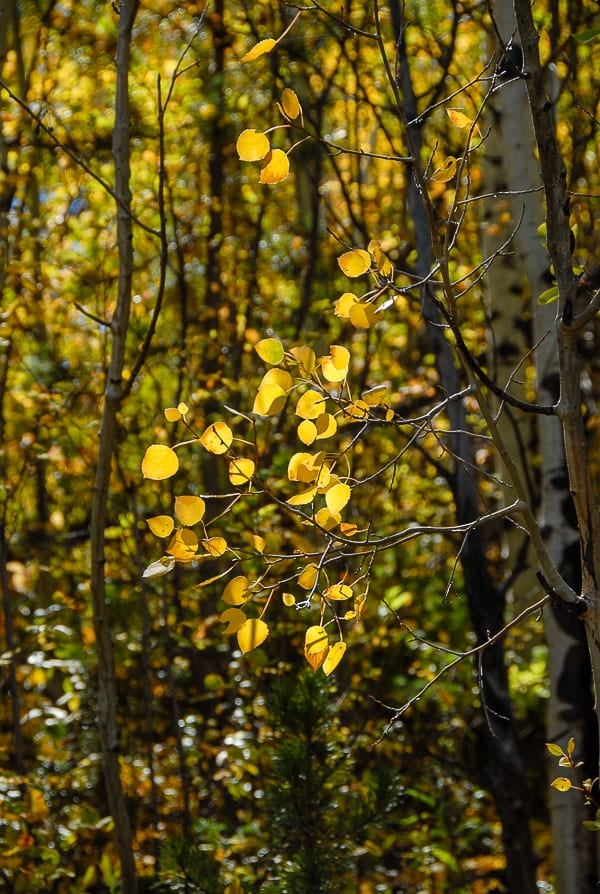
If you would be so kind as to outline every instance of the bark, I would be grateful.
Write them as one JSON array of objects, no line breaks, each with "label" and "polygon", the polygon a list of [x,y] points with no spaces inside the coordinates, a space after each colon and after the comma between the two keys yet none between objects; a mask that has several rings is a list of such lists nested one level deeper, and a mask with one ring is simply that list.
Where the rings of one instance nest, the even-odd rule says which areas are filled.
[{"label": "bark", "polygon": [[115,169],[115,194],[117,198],[117,232],[119,263],[118,291],[116,308],[110,324],[112,346],[105,388],[92,507],[90,538],[91,544],[91,589],[98,671],[98,723],[102,754],[103,773],[109,807],[114,823],[114,830],[121,868],[122,889],[130,894],[137,894],[137,882],[130,823],[121,782],[119,763],[119,741],[116,708],[117,698],[114,655],[104,573],[105,563],[105,530],[107,522],[109,486],[116,439],[117,414],[124,395],[123,373],[132,288],[133,259],[130,178],[128,77],[132,31],[137,9],[137,0],[124,0],[121,4],[116,62],[117,80],[113,150]]},{"label": "bark", "polygon": [[[498,641],[481,653],[478,674],[483,714],[480,735],[481,770],[486,784],[493,796],[501,823],[505,855],[507,889],[513,894],[533,894],[537,891],[534,854],[529,823],[526,773],[514,724],[502,643]],[[504,626],[504,596],[494,585],[485,554],[485,545],[480,529],[474,529],[466,539],[461,555],[465,589],[472,625],[480,645]],[[468,524],[479,517],[481,506],[471,470],[475,467],[473,448],[464,407],[458,400],[449,404],[451,439],[450,449],[456,461],[450,483],[455,500],[457,524]],[[450,346],[444,335],[436,305],[425,289],[423,295],[423,316],[431,323],[430,336],[435,354],[442,388],[448,394],[458,394],[463,383]],[[432,268],[433,256],[430,227],[421,184],[411,177],[408,200],[413,221],[418,258],[417,274],[425,278]],[[398,43],[404,119],[410,123],[418,118],[410,74],[403,47],[403,32],[400,9],[394,4],[392,11]],[[407,123],[406,128],[410,154],[415,158],[420,158],[420,129]]]}]

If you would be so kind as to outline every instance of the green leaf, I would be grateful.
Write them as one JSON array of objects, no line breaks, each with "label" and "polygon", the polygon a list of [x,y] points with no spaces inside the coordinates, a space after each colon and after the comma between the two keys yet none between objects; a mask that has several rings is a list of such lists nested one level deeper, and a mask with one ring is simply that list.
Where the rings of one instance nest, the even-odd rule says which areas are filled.
[{"label": "green leaf", "polygon": [[538,303],[542,305],[551,303],[557,299],[559,294],[558,287],[554,285],[542,293],[538,298]]}]

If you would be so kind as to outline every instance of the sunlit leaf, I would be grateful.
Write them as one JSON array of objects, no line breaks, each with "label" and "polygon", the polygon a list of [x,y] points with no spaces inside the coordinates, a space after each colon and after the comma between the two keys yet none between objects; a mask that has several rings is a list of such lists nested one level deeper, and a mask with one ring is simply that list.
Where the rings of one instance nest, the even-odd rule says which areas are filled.
[{"label": "sunlit leaf", "polygon": [[575,741],[574,737],[570,737],[568,741],[566,750],[568,755],[572,755],[574,753],[575,749]]},{"label": "sunlit leaf", "polygon": [[335,417],[328,413],[323,413],[315,420],[316,434],[316,439],[322,439],[330,437],[337,431],[337,423]]},{"label": "sunlit leaf", "polygon": [[294,120],[300,116],[302,110],[296,93],[290,88],[285,88],[282,93],[281,102],[281,106],[286,117],[291,120]]},{"label": "sunlit leaf", "polygon": [[448,108],[446,111],[448,116],[454,125],[460,128],[463,128],[471,126],[473,122],[470,118],[461,111],[456,109]]},{"label": "sunlit leaf", "polygon": [[315,523],[326,530],[331,530],[339,524],[341,520],[340,514],[331,512],[328,507],[324,507],[315,512]]},{"label": "sunlit leaf", "polygon": [[317,487],[313,487],[293,496],[286,501],[291,506],[297,506],[309,504],[313,501],[317,493]]},{"label": "sunlit leaf", "polygon": [[348,584],[338,583],[327,588],[324,593],[324,598],[334,601],[345,601],[353,596],[353,590]]},{"label": "sunlit leaf", "polygon": [[330,488],[325,495],[326,504],[331,513],[339,513],[346,506],[350,499],[351,495],[351,489],[346,483],[339,483]]},{"label": "sunlit leaf", "polygon": [[346,292],[340,296],[335,305],[334,311],[335,315],[341,318],[349,318],[351,309],[351,308],[360,301],[354,293]]},{"label": "sunlit leaf", "polygon": [[341,533],[345,536],[350,537],[357,533],[358,529],[357,525],[353,523],[346,523],[342,522],[340,526]]},{"label": "sunlit leaf", "polygon": [[241,161],[253,162],[254,161],[261,161],[271,150],[269,139],[264,133],[258,132],[254,129],[245,129],[239,136],[236,143],[236,150]]},{"label": "sunlit leaf", "polygon": [[297,415],[304,419],[316,419],[324,411],[325,407],[326,399],[321,392],[314,390],[309,390],[300,397],[296,405],[295,411]]},{"label": "sunlit leaf", "polygon": [[344,407],[344,416],[356,420],[363,420],[368,418],[370,410],[369,406],[363,399],[359,399]]},{"label": "sunlit leaf", "polygon": [[261,167],[259,182],[263,184],[275,184],[281,182],[288,176],[290,167],[288,155],[280,149],[273,149],[265,158]]},{"label": "sunlit leaf", "polygon": [[293,387],[294,381],[290,373],[283,369],[275,367],[266,372],[262,379],[259,387],[261,388],[267,385],[278,385],[283,391],[287,392]]},{"label": "sunlit leaf", "polygon": [[251,48],[240,60],[243,63],[253,61],[261,56],[270,52],[275,47],[277,42],[272,38],[267,38],[260,41]]},{"label": "sunlit leaf", "polygon": [[180,561],[189,561],[196,555],[198,546],[198,537],[193,531],[187,528],[176,530],[166,550],[170,554],[176,559]]},{"label": "sunlit leaf", "polygon": [[311,420],[305,419],[298,425],[297,432],[299,440],[304,444],[308,446],[316,440],[317,434],[317,429],[315,424]]},{"label": "sunlit leaf", "polygon": [[324,466],[324,460],[325,454],[321,452],[314,454],[301,452],[293,455],[289,460],[287,473],[289,481],[299,481],[305,483],[312,483],[318,478],[320,471]]},{"label": "sunlit leaf", "polygon": [[202,545],[206,552],[213,557],[220,557],[227,551],[228,547],[227,541],[223,538],[218,536],[215,536],[202,541]]},{"label": "sunlit leaf", "polygon": [[394,270],[394,268],[392,263],[382,249],[380,240],[371,240],[368,246],[368,250],[372,256],[376,267],[380,274],[385,277],[392,277]]},{"label": "sunlit leaf", "polygon": [[264,551],[266,543],[264,538],[260,535],[252,534],[252,544],[254,548],[258,553],[262,554]]},{"label": "sunlit leaf", "polygon": [[552,743],[546,743],[546,747],[549,753],[554,756],[559,757],[563,755],[563,749],[558,744]]},{"label": "sunlit leaf", "polygon": [[154,480],[162,480],[173,476],[178,471],[179,465],[179,461],[176,452],[167,446],[154,444],[147,448],[143,459],[141,468],[143,477]]},{"label": "sunlit leaf", "polygon": [[316,359],[315,352],[308,346],[304,345],[294,347],[289,351],[299,365],[301,374],[308,377],[312,375],[316,367]]},{"label": "sunlit leaf", "polygon": [[222,600],[230,605],[237,606],[244,604],[248,600],[249,579],[245,576],[241,575],[234,578],[227,584],[221,596]]},{"label": "sunlit leaf", "polygon": [[231,460],[229,464],[229,479],[232,485],[238,487],[249,483],[255,471],[255,464],[253,460],[241,458],[239,459]]},{"label": "sunlit leaf", "polygon": [[219,617],[219,621],[228,625],[223,631],[223,635],[229,635],[237,633],[247,619],[247,618],[244,612],[237,608],[230,608],[223,611]]},{"label": "sunlit leaf", "polygon": [[284,355],[284,347],[280,340],[275,338],[267,338],[258,342],[255,346],[255,350],[259,357],[265,362],[271,365],[275,366],[282,362]]},{"label": "sunlit leaf", "polygon": [[269,629],[267,624],[261,619],[248,619],[237,632],[237,639],[241,652],[245,654],[259,646],[265,641],[269,634]]},{"label": "sunlit leaf", "polygon": [[177,422],[181,419],[182,415],[178,408],[171,407],[164,409],[164,414],[167,421],[172,422]]},{"label": "sunlit leaf", "polygon": [[282,600],[283,604],[287,607],[293,607],[296,603],[296,598],[292,593],[286,592],[282,594]]},{"label": "sunlit leaf", "polygon": [[346,642],[338,641],[332,646],[331,646],[323,663],[323,671],[325,675],[330,675],[335,669],[338,666],[344,655],[346,650]]},{"label": "sunlit leaf", "polygon": [[458,162],[456,158],[452,156],[448,156],[445,160],[443,165],[437,168],[431,176],[431,180],[435,182],[447,182],[455,176],[457,168]]},{"label": "sunlit leaf", "polygon": [[305,635],[305,642],[304,646],[306,654],[312,654],[320,652],[329,645],[327,631],[321,626],[316,625],[308,628]]},{"label": "sunlit leaf", "polygon": [[148,565],[145,569],[142,575],[143,578],[150,579],[162,576],[167,574],[175,567],[176,563],[174,558],[170,556],[166,556]]},{"label": "sunlit leaf", "polygon": [[329,651],[329,646],[325,645],[321,650],[313,652],[309,652],[305,647],[304,652],[304,657],[314,671],[317,671],[322,665]]},{"label": "sunlit leaf", "polygon": [[175,499],[175,513],[178,519],[183,525],[192,526],[198,523],[204,516],[206,506],[204,500],[197,496],[189,495],[191,496],[177,496]]},{"label": "sunlit leaf", "polygon": [[200,437],[200,442],[207,451],[214,454],[221,454],[226,452],[229,448],[233,439],[233,433],[227,424],[223,422],[217,422],[210,425]]},{"label": "sunlit leaf", "polygon": [[558,791],[563,792],[569,791],[572,787],[572,783],[568,778],[564,777],[557,777],[551,782],[551,786]]},{"label": "sunlit leaf", "polygon": [[253,405],[252,412],[257,415],[264,416],[270,416],[277,415],[283,411],[287,397],[286,391],[280,385],[274,384],[268,384],[260,386],[256,394]]},{"label": "sunlit leaf", "polygon": [[310,562],[304,569],[298,577],[298,585],[303,589],[308,590],[312,590],[318,578],[319,572],[318,566]]},{"label": "sunlit leaf", "polygon": [[379,318],[372,304],[356,303],[349,308],[349,319],[353,326],[358,329],[368,329],[373,327],[379,322]]},{"label": "sunlit leaf", "polygon": [[346,252],[339,256],[337,260],[340,268],[344,274],[350,278],[358,277],[368,272],[371,266],[371,257],[369,253],[362,249],[356,249]]},{"label": "sunlit leaf", "polygon": [[168,537],[172,532],[174,528],[174,519],[170,516],[162,515],[147,519],[146,522],[149,528],[154,535],[161,538]]},{"label": "sunlit leaf", "polygon": [[330,354],[319,359],[323,376],[328,382],[335,383],[343,381],[347,375],[351,355],[346,347],[338,345],[332,345],[330,348]]}]

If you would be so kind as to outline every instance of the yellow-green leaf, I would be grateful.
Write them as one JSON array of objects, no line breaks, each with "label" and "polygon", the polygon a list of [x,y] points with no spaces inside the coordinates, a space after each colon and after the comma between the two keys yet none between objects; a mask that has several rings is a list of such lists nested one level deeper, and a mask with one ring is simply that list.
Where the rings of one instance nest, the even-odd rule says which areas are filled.
[{"label": "yellow-green leaf", "polygon": [[290,607],[296,604],[296,598],[292,593],[286,592],[282,594],[282,601],[285,606]]},{"label": "yellow-green leaf", "polygon": [[237,487],[242,486],[250,482],[255,470],[255,464],[253,460],[241,458],[239,459],[231,460],[229,464],[229,479],[232,485]]},{"label": "yellow-green leaf", "polygon": [[327,506],[331,513],[339,513],[346,506],[350,499],[351,495],[351,489],[348,484],[339,483],[328,489],[325,495],[325,501]]},{"label": "yellow-green leaf", "polygon": [[198,523],[204,517],[205,509],[205,502],[202,498],[191,495],[189,496],[177,496],[175,499],[175,513],[179,521],[186,526],[192,526]]},{"label": "yellow-green leaf", "polygon": [[178,422],[181,418],[182,414],[180,412],[178,408],[173,407],[169,407],[164,410],[164,414],[167,421],[172,422]]},{"label": "yellow-green leaf", "polygon": [[539,304],[543,305],[551,303],[557,299],[559,294],[558,285],[554,285],[539,295],[538,300]]},{"label": "yellow-green leaf", "polygon": [[563,755],[563,750],[558,744],[552,743],[546,743],[546,747],[550,754],[554,756],[559,757]]},{"label": "yellow-green leaf", "polygon": [[292,89],[287,87],[282,91],[281,104],[284,115],[290,120],[294,120],[299,117],[302,111],[300,103],[296,94]]},{"label": "yellow-green leaf", "polygon": [[574,737],[570,737],[568,741],[566,750],[568,755],[572,755],[574,753],[575,749],[575,741]]},{"label": "yellow-green leaf", "polygon": [[371,257],[369,253],[362,249],[356,249],[346,252],[339,256],[337,260],[340,268],[344,274],[350,278],[358,277],[368,272],[371,266]]},{"label": "yellow-green leaf", "polygon": [[221,454],[226,452],[229,448],[233,439],[233,433],[227,424],[223,422],[217,422],[210,425],[204,432],[200,438],[200,442],[208,452],[215,454]]},{"label": "yellow-green leaf", "polygon": [[243,611],[237,608],[229,608],[222,612],[218,620],[228,625],[223,632],[224,635],[229,635],[237,633],[247,619]]},{"label": "yellow-green leaf", "polygon": [[269,635],[269,629],[267,624],[261,619],[248,619],[240,628],[237,632],[237,638],[240,649],[244,655],[262,644]]},{"label": "yellow-green leaf", "polygon": [[565,792],[571,789],[572,785],[571,781],[565,777],[557,777],[552,781],[551,786],[557,790],[561,792]]},{"label": "yellow-green leaf", "polygon": [[168,537],[172,532],[174,528],[174,519],[170,516],[162,515],[147,519],[147,524],[152,533],[156,536],[163,538]]},{"label": "yellow-green leaf", "polygon": [[326,657],[323,663],[323,671],[325,675],[330,675],[335,669],[338,666],[344,655],[346,650],[346,642],[338,641],[330,648]]},{"label": "yellow-green leaf", "polygon": [[154,444],[147,448],[143,459],[141,468],[143,477],[154,480],[163,480],[173,476],[178,471],[179,465],[179,460],[174,450],[166,445],[158,445]]},{"label": "yellow-green leaf", "polygon": [[279,149],[273,149],[265,158],[261,167],[259,182],[263,184],[275,184],[284,180],[289,175],[289,159],[285,152]]},{"label": "yellow-green leaf", "polygon": [[326,530],[331,530],[339,524],[341,520],[341,517],[339,513],[333,513],[326,507],[322,507],[315,515],[315,523]]},{"label": "yellow-green leaf", "polygon": [[458,162],[456,158],[452,156],[448,156],[445,160],[443,165],[435,170],[430,179],[435,182],[447,182],[455,176],[457,168]]},{"label": "yellow-green leaf", "polygon": [[304,644],[305,653],[312,654],[322,651],[329,646],[327,631],[321,626],[316,625],[308,628],[305,635],[305,646]]},{"label": "yellow-green leaf", "polygon": [[260,41],[251,48],[240,60],[243,63],[253,61],[261,56],[270,52],[275,47],[277,42],[272,38],[267,38]]},{"label": "yellow-green leaf", "polygon": [[236,577],[229,581],[224,590],[221,597],[227,604],[234,606],[242,605],[247,601],[248,597],[249,579],[245,576],[241,575]]},{"label": "yellow-green leaf", "polygon": [[264,133],[258,132],[254,129],[245,129],[239,136],[236,143],[236,150],[240,160],[249,162],[260,161],[269,153],[271,148],[269,140]]},{"label": "yellow-green leaf", "polygon": [[259,357],[265,362],[273,366],[277,366],[284,359],[284,347],[280,340],[276,338],[266,338],[258,342],[255,346],[255,350]]}]

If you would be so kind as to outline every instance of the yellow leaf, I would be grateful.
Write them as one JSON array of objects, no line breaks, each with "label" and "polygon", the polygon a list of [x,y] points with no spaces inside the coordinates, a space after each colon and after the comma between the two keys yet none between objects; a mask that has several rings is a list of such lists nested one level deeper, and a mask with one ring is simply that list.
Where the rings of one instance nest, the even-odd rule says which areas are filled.
[{"label": "yellow leaf", "polygon": [[337,431],[337,423],[334,416],[328,413],[324,413],[316,419],[315,424],[317,432],[316,439],[322,439],[330,437]]},{"label": "yellow leaf", "polygon": [[563,750],[558,744],[552,743],[546,743],[546,747],[550,754],[554,756],[559,757],[563,755]]},{"label": "yellow leaf", "polygon": [[345,417],[357,420],[364,420],[368,418],[369,414],[369,406],[363,399],[359,399],[344,407],[344,415]]},{"label": "yellow leaf", "polygon": [[380,240],[370,240],[368,247],[368,251],[372,254],[375,265],[382,276],[387,277],[392,276],[394,269],[393,265],[381,248],[381,244]]},{"label": "yellow leaf", "polygon": [[196,556],[198,545],[198,539],[195,533],[187,528],[183,528],[176,531],[165,551],[180,561],[189,561]]},{"label": "yellow leaf", "polygon": [[327,631],[321,626],[312,626],[307,629],[305,636],[305,646],[304,644],[305,653],[314,654],[322,651],[329,646]]},{"label": "yellow leaf", "polygon": [[311,376],[315,369],[316,365],[316,357],[313,349],[308,346],[304,345],[292,348],[290,353],[299,365],[301,374],[305,376]]},{"label": "yellow leaf", "polygon": [[323,375],[327,381],[334,383],[342,381],[346,378],[350,361],[350,353],[347,348],[339,345],[332,345],[330,348],[330,354],[319,359]]},{"label": "yellow leaf", "polygon": [[566,750],[568,755],[572,755],[574,753],[575,749],[575,741],[574,737],[571,737],[568,741]]},{"label": "yellow leaf", "polygon": [[329,649],[328,645],[319,651],[315,652],[309,652],[305,647],[304,652],[304,657],[314,671],[317,671],[322,665],[327,655]]},{"label": "yellow leaf", "polygon": [[380,406],[389,394],[389,389],[387,385],[378,385],[363,393],[361,396],[365,403],[371,406]]},{"label": "yellow leaf", "polygon": [[231,460],[229,464],[229,479],[232,485],[237,487],[242,486],[250,482],[255,470],[255,463],[251,459],[239,459]]},{"label": "yellow leaf", "polygon": [[251,162],[256,161],[261,161],[270,151],[270,142],[266,135],[253,129],[245,129],[239,136],[236,143],[236,150],[241,161]]},{"label": "yellow leaf", "polygon": [[213,557],[221,557],[228,549],[227,541],[221,537],[212,537],[202,541],[203,548]]},{"label": "yellow leaf", "polygon": [[151,445],[147,449],[142,462],[141,468],[143,477],[154,480],[162,480],[173,476],[177,471],[179,467],[179,460],[174,450],[167,446],[163,445]]},{"label": "yellow leaf", "polygon": [[283,603],[286,607],[290,607],[296,604],[296,599],[294,595],[288,592],[282,594],[282,599]]},{"label": "yellow leaf", "polygon": [[315,515],[315,523],[326,530],[331,530],[339,524],[341,520],[341,517],[339,513],[333,513],[327,508],[323,506]]},{"label": "yellow leaf", "polygon": [[316,583],[319,573],[318,566],[312,563],[306,566],[298,577],[298,584],[302,589],[311,590]]},{"label": "yellow leaf", "polygon": [[435,170],[431,178],[432,181],[437,182],[447,182],[455,176],[458,162],[456,158],[452,156],[448,156],[445,160],[443,165]]},{"label": "yellow leaf", "polygon": [[230,635],[238,632],[238,631],[247,619],[245,614],[239,608],[230,608],[223,611],[219,617],[219,621],[228,625],[223,632],[224,635]]},{"label": "yellow leaf", "polygon": [[276,368],[269,369],[262,378],[259,388],[268,385],[277,385],[284,391],[289,391],[293,386],[294,382],[290,373],[285,370],[275,367]]},{"label": "yellow leaf", "polygon": [[313,487],[293,496],[286,501],[291,506],[296,506],[309,504],[313,501],[317,491],[317,487]]},{"label": "yellow leaf", "polygon": [[299,440],[304,444],[308,446],[316,440],[317,434],[317,429],[315,424],[311,420],[305,419],[298,425],[297,432]]},{"label": "yellow leaf", "polygon": [[327,588],[324,594],[324,598],[335,601],[343,601],[352,597],[353,593],[352,588],[348,585],[342,583],[338,583]]},{"label": "yellow leaf", "polygon": [[261,56],[270,52],[275,47],[277,42],[272,38],[267,38],[260,41],[256,44],[239,60],[243,63],[252,61]]},{"label": "yellow leaf", "polygon": [[177,410],[183,418],[189,411],[189,409],[188,405],[184,402],[180,402],[177,407]]},{"label": "yellow leaf", "polygon": [[174,522],[171,516],[162,515],[147,519],[147,523],[149,528],[154,535],[163,538],[167,537],[172,533],[174,526]]},{"label": "yellow leaf", "polygon": [[229,581],[224,590],[221,597],[228,605],[236,606],[244,604],[248,599],[249,579],[245,576],[241,575],[236,577]]},{"label": "yellow leaf", "polygon": [[146,567],[142,575],[143,578],[150,579],[165,575],[171,571],[175,566],[176,563],[174,558],[170,556],[164,556],[159,560],[152,563]]},{"label": "yellow leaf", "polygon": [[369,329],[376,325],[379,319],[372,304],[359,303],[351,305],[349,312],[349,319],[353,326],[358,329]]},{"label": "yellow leaf", "polygon": [[285,152],[279,149],[273,149],[265,158],[261,167],[259,182],[263,184],[275,184],[284,180],[289,175],[289,159]]},{"label": "yellow leaf", "polygon": [[369,253],[362,249],[356,249],[346,252],[339,256],[337,260],[340,268],[344,274],[350,278],[358,277],[368,272],[371,266],[371,257]]},{"label": "yellow leaf", "polygon": [[340,296],[335,305],[334,312],[336,316],[344,319],[349,318],[351,309],[351,308],[360,301],[354,293],[346,292]]},{"label": "yellow leaf", "polygon": [[337,641],[330,649],[323,663],[323,671],[325,675],[330,675],[335,669],[338,666],[344,655],[346,650],[346,642]]},{"label": "yellow leaf", "polygon": [[266,543],[265,539],[261,535],[252,534],[252,543],[254,548],[258,553],[262,554],[264,551]]},{"label": "yellow leaf", "polygon": [[325,409],[326,398],[319,392],[315,390],[309,390],[300,397],[296,405],[295,411],[297,415],[304,419],[316,419]]},{"label": "yellow leaf", "polygon": [[358,528],[356,524],[352,523],[341,523],[340,528],[341,533],[345,536],[350,537],[357,533]]},{"label": "yellow leaf", "polygon": [[454,125],[460,128],[463,128],[471,126],[473,122],[470,118],[461,111],[456,109],[450,108],[446,110],[448,116]]},{"label": "yellow leaf", "polygon": [[350,499],[351,495],[351,489],[347,484],[339,483],[328,489],[325,495],[325,501],[328,508],[332,514],[341,512],[342,509],[346,506]]},{"label": "yellow leaf", "polygon": [[245,654],[262,644],[269,635],[269,629],[267,624],[261,619],[248,619],[237,632],[237,638],[239,646],[243,654]]},{"label": "yellow leaf", "polygon": [[309,453],[300,452],[293,455],[290,459],[288,465],[288,479],[291,481],[299,481],[305,483],[313,483],[318,477],[323,464],[325,454],[322,451],[314,455]]},{"label": "yellow leaf", "polygon": [[281,104],[284,115],[290,120],[294,120],[300,116],[302,110],[296,93],[290,88],[285,88],[282,93]]},{"label": "yellow leaf", "polygon": [[164,414],[167,421],[172,422],[176,422],[180,420],[182,415],[177,408],[171,407],[164,410]]},{"label": "yellow leaf", "polygon": [[177,496],[175,499],[175,513],[179,521],[186,526],[192,526],[198,523],[204,517],[205,509],[205,503],[202,498],[195,496]]},{"label": "yellow leaf", "polygon": [[283,411],[287,397],[286,391],[279,384],[267,384],[260,386],[255,397],[252,410],[254,414],[262,416],[270,416],[277,415]]},{"label": "yellow leaf", "polygon": [[276,338],[267,338],[258,342],[255,346],[255,350],[259,357],[265,362],[273,366],[277,366],[284,359],[284,349],[280,340]]},{"label": "yellow leaf", "polygon": [[572,785],[571,781],[565,777],[558,777],[552,781],[551,786],[557,790],[561,792],[565,792],[571,789]]},{"label": "yellow leaf", "polygon": [[232,431],[226,423],[222,422],[217,422],[210,425],[204,432],[200,438],[200,442],[208,452],[215,454],[221,454],[226,452],[232,443],[233,437]]}]

